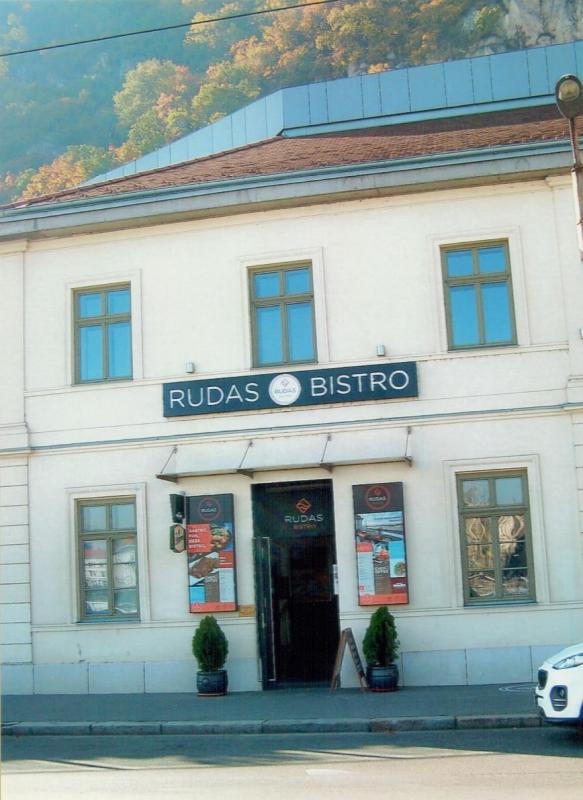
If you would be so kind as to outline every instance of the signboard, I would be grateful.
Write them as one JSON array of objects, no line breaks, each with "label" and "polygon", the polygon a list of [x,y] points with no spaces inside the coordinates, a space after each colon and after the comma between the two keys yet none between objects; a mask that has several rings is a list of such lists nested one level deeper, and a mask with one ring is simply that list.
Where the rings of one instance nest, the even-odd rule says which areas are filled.
[{"label": "signboard", "polygon": [[180,553],[185,551],[186,547],[186,531],[185,526],[179,523],[175,523],[170,526],[170,548],[173,552]]},{"label": "signboard", "polygon": [[233,611],[237,609],[236,595],[233,494],[215,495],[189,496],[187,502],[186,546],[187,552],[189,597],[189,608],[191,613]]},{"label": "signboard", "polygon": [[347,644],[349,649],[359,680],[362,691],[368,688],[365,672],[351,627],[342,630],[339,642],[333,673],[331,684],[331,692],[340,686],[340,676],[344,654]]},{"label": "signboard", "polygon": [[353,496],[355,520],[355,541],[357,561],[359,605],[405,604],[409,602],[408,589],[403,496],[403,483],[378,483],[353,486]]},{"label": "signboard", "polygon": [[315,369],[281,373],[256,374],[227,378],[189,380],[163,384],[164,417],[168,417],[248,411],[279,408],[418,397],[416,362],[402,362],[390,364],[377,364],[347,369],[343,368]]}]

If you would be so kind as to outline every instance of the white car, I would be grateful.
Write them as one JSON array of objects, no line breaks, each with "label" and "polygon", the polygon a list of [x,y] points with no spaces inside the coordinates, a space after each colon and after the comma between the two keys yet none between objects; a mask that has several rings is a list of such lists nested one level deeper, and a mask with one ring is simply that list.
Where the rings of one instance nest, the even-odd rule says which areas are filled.
[{"label": "white car", "polygon": [[583,642],[565,649],[545,660],[538,671],[538,684],[535,690],[536,703],[543,719],[549,722],[583,726]]}]

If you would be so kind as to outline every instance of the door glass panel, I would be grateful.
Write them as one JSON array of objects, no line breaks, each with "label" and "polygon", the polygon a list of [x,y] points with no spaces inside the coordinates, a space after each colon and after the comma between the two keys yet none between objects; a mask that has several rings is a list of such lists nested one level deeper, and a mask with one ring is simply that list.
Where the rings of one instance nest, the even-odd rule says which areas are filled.
[{"label": "door glass panel", "polygon": [[85,381],[88,380],[95,380],[103,378],[103,353],[102,328],[98,324],[97,326],[84,326],[80,328],[79,344],[80,350],[80,379]]},{"label": "door glass panel", "polygon": [[481,290],[484,324],[485,342],[490,343],[511,341],[512,335],[508,287],[504,281],[500,283],[490,283],[482,285]]},{"label": "door glass panel", "polygon": [[452,337],[454,346],[479,344],[479,329],[476,299],[476,290],[474,286],[458,286],[449,288],[450,296]]},{"label": "door glass panel", "polygon": [[291,304],[287,306],[288,331],[289,345],[289,361],[304,361],[313,359],[314,355],[312,324],[312,309],[310,303],[302,303],[300,304]]},{"label": "door glass panel", "polygon": [[283,346],[281,316],[281,310],[279,306],[269,306],[257,308],[257,320],[258,354],[259,364],[264,365],[276,363],[280,363],[284,360],[283,353]]}]

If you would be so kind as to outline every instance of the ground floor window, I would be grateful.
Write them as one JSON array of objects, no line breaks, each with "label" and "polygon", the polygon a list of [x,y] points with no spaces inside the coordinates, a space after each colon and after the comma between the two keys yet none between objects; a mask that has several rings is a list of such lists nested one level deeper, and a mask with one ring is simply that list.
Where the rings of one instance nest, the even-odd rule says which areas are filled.
[{"label": "ground floor window", "polygon": [[77,507],[77,525],[79,556],[80,616],[81,620],[137,618],[139,613],[136,526],[136,510],[134,497],[78,501]]},{"label": "ground floor window", "polygon": [[535,600],[528,494],[527,475],[526,470],[488,473],[457,474],[457,490],[464,584],[464,600],[467,605],[476,605],[484,603]]}]

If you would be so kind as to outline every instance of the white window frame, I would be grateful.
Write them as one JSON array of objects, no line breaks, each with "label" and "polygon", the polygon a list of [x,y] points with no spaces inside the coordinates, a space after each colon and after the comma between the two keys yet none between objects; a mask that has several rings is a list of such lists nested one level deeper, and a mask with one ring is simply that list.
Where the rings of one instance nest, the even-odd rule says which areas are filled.
[{"label": "white window frame", "polygon": [[454,566],[450,598],[451,606],[473,612],[499,609],[505,611],[521,607],[514,600],[507,603],[501,600],[494,601],[490,604],[480,604],[466,605],[464,598],[464,582],[461,553],[457,489],[457,477],[466,473],[479,473],[490,474],[497,471],[521,470],[526,471],[529,499],[530,533],[531,538],[532,568],[536,590],[536,598],[525,605],[544,604],[550,602],[550,594],[548,576],[548,562],[544,529],[544,521],[541,474],[539,456],[534,455],[468,459],[443,462],[446,503],[446,523],[449,534],[449,560]]},{"label": "white window frame", "polygon": [[[99,275],[87,276],[81,280],[66,283],[66,310],[69,323],[66,327],[65,353],[67,354],[66,375],[68,385],[78,389],[110,388],[143,379],[143,356],[141,298],[141,274],[139,270],[120,273],[100,273]],[[76,294],[84,289],[93,288],[99,290],[103,287],[119,285],[129,285],[130,291],[132,378],[110,380],[106,379],[94,382],[78,382],[76,374],[76,331],[74,307]]]},{"label": "white window frame", "polygon": [[[69,569],[71,578],[69,582],[70,589],[69,598],[69,623],[74,624],[95,626],[100,624],[109,626],[134,625],[151,621],[150,590],[149,585],[148,540],[146,506],[146,483],[118,485],[104,485],[85,487],[71,487],[66,490],[69,508]],[[139,615],[138,619],[102,619],[88,620],[82,617],[79,607],[80,583],[78,548],[77,513],[78,501],[96,501],[119,498],[130,497],[135,500],[136,522],[136,544],[138,567],[138,581]]]},{"label": "white window frame", "polygon": [[[326,301],[324,258],[322,248],[312,248],[270,252],[242,257],[238,259],[241,281],[242,317],[245,323],[243,334],[246,357],[246,369],[271,371],[273,369],[280,371],[284,369],[293,370],[316,364],[322,365],[330,362]],[[254,270],[272,266],[282,269],[290,268],[299,263],[304,264],[309,263],[311,267],[313,294],[313,303],[315,326],[316,360],[307,364],[286,364],[260,367],[253,364],[252,317],[250,283]]]},{"label": "white window frame", "polygon": [[[520,228],[506,228],[498,226],[486,229],[472,229],[461,231],[457,230],[449,235],[428,238],[428,260],[432,265],[431,276],[433,285],[434,305],[438,312],[435,323],[438,352],[455,357],[466,357],[511,350],[512,348],[529,346],[532,342],[529,327],[525,285],[525,268]],[[489,344],[466,348],[461,347],[450,349],[448,339],[446,302],[443,269],[442,250],[470,243],[471,247],[506,241],[508,246],[510,279],[512,284],[513,311],[516,336],[516,343],[512,345],[502,344],[498,346]]]}]

